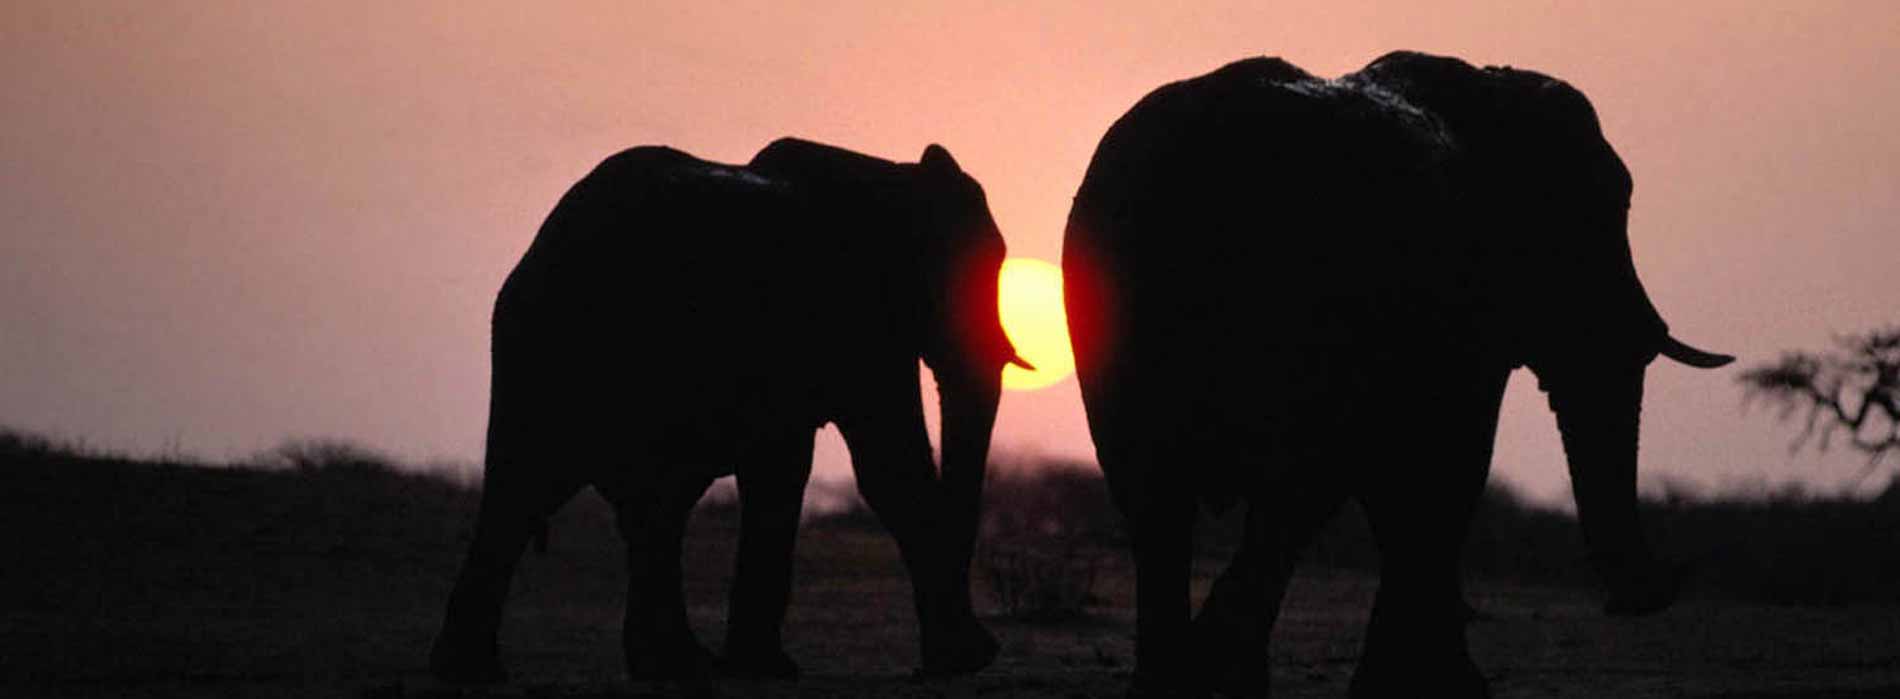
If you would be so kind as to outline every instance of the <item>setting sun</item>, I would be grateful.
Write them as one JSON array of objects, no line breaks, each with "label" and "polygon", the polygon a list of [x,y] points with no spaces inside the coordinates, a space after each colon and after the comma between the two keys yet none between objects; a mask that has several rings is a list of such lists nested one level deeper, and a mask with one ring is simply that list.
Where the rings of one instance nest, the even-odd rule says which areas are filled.
[{"label": "setting sun", "polygon": [[1063,304],[1061,271],[1056,265],[1035,258],[1009,258],[1003,263],[999,284],[999,310],[1005,331],[1021,356],[1037,368],[1033,372],[1013,365],[1004,368],[1003,380],[1005,388],[1023,391],[1040,389],[1060,381],[1074,371],[1074,360],[1066,330],[1066,317]]}]

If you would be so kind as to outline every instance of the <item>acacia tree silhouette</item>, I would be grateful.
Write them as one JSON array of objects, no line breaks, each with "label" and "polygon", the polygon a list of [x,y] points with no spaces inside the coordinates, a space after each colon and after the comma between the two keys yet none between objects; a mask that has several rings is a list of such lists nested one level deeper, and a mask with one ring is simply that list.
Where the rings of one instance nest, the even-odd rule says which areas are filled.
[{"label": "acacia tree silhouette", "polygon": [[1804,412],[1802,429],[1789,448],[1794,452],[1812,443],[1823,453],[1830,447],[1836,432],[1845,433],[1848,445],[1869,455],[1869,461],[1856,480],[1856,484],[1876,469],[1888,453],[1900,450],[1900,324],[1883,329],[1835,338],[1836,348],[1822,353],[1788,352],[1774,362],[1747,369],[1738,379],[1744,386],[1746,404],[1755,400],[1769,401],[1780,407],[1779,419],[1786,420]]}]

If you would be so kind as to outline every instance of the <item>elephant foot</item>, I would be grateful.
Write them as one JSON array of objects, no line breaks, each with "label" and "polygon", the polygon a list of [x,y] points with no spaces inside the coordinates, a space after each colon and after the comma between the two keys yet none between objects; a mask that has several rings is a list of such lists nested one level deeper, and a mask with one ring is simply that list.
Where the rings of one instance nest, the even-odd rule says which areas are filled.
[{"label": "elephant foot", "polygon": [[729,649],[717,668],[720,675],[733,678],[771,680],[797,680],[800,674],[800,667],[779,647],[753,649]]},{"label": "elephant foot", "polygon": [[1151,673],[1137,669],[1130,681],[1128,688],[1124,695],[1125,699],[1203,699],[1213,696],[1213,690],[1209,683],[1177,674]]},{"label": "elephant foot", "polygon": [[707,680],[713,676],[716,665],[715,656],[694,642],[667,649],[627,650],[626,663],[629,679],[638,682],[698,682]]},{"label": "elephant foot", "polygon": [[1194,656],[1190,661],[1192,668],[1181,684],[1196,696],[1247,697],[1267,697],[1270,692],[1270,673],[1267,662],[1267,645],[1264,639],[1245,634],[1210,634],[1197,628]]},{"label": "elephant foot", "polygon": [[508,677],[500,661],[498,649],[493,643],[477,644],[462,643],[438,639],[430,654],[430,673],[437,680],[448,684],[481,685],[506,683]]},{"label": "elephant foot", "polygon": [[992,664],[1000,652],[1000,645],[993,635],[976,619],[970,618],[957,632],[927,635],[923,651],[923,666],[916,674],[921,677],[931,677],[970,674],[981,670]]},{"label": "elephant foot", "polygon": [[1624,617],[1649,615],[1662,611],[1673,605],[1680,595],[1684,574],[1679,568],[1666,565],[1656,561],[1651,561],[1642,565],[1624,566],[1606,575],[1608,592],[1604,605],[1604,613],[1609,616]]},{"label": "elephant foot", "polygon": [[1389,697],[1405,697],[1428,696],[1462,699],[1487,699],[1491,696],[1488,684],[1479,669],[1467,658],[1434,663],[1406,663],[1404,668],[1362,662],[1351,681],[1349,695],[1354,699],[1381,699]]},{"label": "elephant foot", "polygon": [[1218,583],[1191,624],[1191,655],[1187,660],[1192,681],[1211,688],[1217,695],[1235,697],[1267,696],[1269,682],[1267,664],[1270,629],[1274,614],[1256,605],[1243,605],[1235,601],[1252,599],[1246,595],[1233,595],[1231,586]]},{"label": "elephant foot", "polygon": [[1217,674],[1209,674],[1213,682],[1211,689],[1214,696],[1224,697],[1232,699],[1251,698],[1265,698],[1271,696],[1271,672],[1264,659],[1258,663],[1233,663]]}]

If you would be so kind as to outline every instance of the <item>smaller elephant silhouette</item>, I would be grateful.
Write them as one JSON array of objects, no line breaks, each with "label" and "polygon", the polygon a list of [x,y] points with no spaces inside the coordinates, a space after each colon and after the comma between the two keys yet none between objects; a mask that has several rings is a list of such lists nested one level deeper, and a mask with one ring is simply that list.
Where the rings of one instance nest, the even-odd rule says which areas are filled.
[{"label": "smaller elephant silhouette", "polygon": [[[627,550],[629,575],[623,645],[628,672],[636,679],[692,679],[715,671],[788,678],[799,670],[782,649],[781,628],[789,597],[792,555],[816,429],[834,423],[847,442],[860,493],[897,541],[913,586],[925,673],[971,672],[992,662],[998,645],[973,615],[968,581],[980,492],[1005,362],[1020,361],[1003,333],[996,309],[997,279],[1006,248],[979,186],[940,145],[927,147],[918,163],[898,163],[793,138],[773,142],[743,167],[711,163],[665,147],[635,147],[608,158],[565,193],[499,292],[493,315],[492,388],[482,497],[474,534],[431,655],[432,672],[458,683],[503,681],[497,640],[509,579],[527,542],[559,505],[590,484],[612,504]],[[681,589],[681,540],[688,512],[713,479],[736,473],[743,517],[723,662],[716,662],[690,630]],[[942,407],[943,470],[933,464],[920,395],[919,358],[936,374]]]}]

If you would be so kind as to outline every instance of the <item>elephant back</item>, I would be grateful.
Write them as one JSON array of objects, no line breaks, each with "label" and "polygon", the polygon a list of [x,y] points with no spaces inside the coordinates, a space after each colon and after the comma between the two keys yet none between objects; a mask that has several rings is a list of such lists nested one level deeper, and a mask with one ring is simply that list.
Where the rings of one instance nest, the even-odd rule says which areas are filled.
[{"label": "elephant back", "polygon": [[[802,368],[821,360],[824,348],[797,341],[823,320],[818,294],[801,281],[823,257],[822,247],[800,238],[804,206],[787,184],[743,168],[706,161],[667,147],[640,147],[607,158],[562,197],[498,293],[493,318],[494,391],[497,404],[557,404],[561,420],[584,432],[627,434],[629,425],[645,425],[639,433],[687,435],[730,431],[747,423],[783,423],[786,412],[809,412],[818,386]],[[664,405],[640,400],[639,396],[672,396]]]},{"label": "elephant back", "polygon": [[[1122,398],[1088,400],[1092,422],[1174,423],[1174,434],[1206,436],[1205,443],[1174,446],[1207,473],[1197,481],[1211,497],[1244,489],[1303,457],[1283,451],[1291,434],[1343,429],[1380,401],[1377,387],[1364,384],[1372,369],[1422,362],[1408,337],[1467,337],[1474,241],[1457,226],[1444,166],[1455,145],[1439,121],[1391,91],[1353,81],[1319,79],[1279,59],[1259,57],[1154,90],[1114,124],[1101,141],[1071,211],[1063,249],[1070,322],[1084,394],[1120,391]],[[1193,455],[1239,435],[1259,445],[1265,467],[1236,466]],[[1309,405],[1347,406],[1346,410],[1314,413]]]}]

